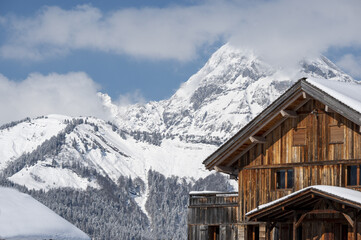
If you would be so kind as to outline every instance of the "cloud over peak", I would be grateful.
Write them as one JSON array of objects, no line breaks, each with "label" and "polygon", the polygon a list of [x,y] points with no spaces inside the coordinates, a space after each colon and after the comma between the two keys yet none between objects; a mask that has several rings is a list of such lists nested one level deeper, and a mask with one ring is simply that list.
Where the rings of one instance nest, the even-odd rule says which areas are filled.
[{"label": "cloud over peak", "polygon": [[107,113],[103,106],[101,99],[97,95],[98,85],[83,72],[73,72],[66,74],[57,74],[53,73],[48,75],[44,75],[36,73],[31,74],[24,80],[20,82],[11,81],[4,76],[0,74],[0,108],[4,114],[0,118],[0,124],[28,117],[35,117],[54,113],[72,116],[94,116],[107,118]]},{"label": "cloud over peak", "polygon": [[89,5],[83,5],[67,10],[55,6],[45,7],[35,15],[29,18],[4,16],[0,22],[9,31],[9,36],[1,46],[0,53],[3,58],[26,59],[40,60],[49,57],[63,55],[79,49],[84,49],[122,54],[149,59],[175,59],[181,61],[186,61],[196,57],[200,47],[209,45],[219,40],[230,41],[233,45],[254,48],[267,57],[278,55],[280,59],[291,56],[320,53],[326,51],[330,47],[342,47],[352,45],[361,46],[361,34],[359,30],[361,2],[357,0],[340,1],[334,0],[305,1],[285,0],[276,1],[257,1],[252,4],[246,4],[242,1],[205,1],[198,5],[190,6],[173,6],[162,8],[129,8],[106,12]]}]

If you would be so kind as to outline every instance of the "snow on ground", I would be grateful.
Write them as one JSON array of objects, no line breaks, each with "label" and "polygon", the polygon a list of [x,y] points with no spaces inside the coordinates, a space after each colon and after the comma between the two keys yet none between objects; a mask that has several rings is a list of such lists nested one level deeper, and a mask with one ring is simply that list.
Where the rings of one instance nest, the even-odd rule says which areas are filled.
[{"label": "snow on ground", "polygon": [[[173,139],[163,139],[161,145],[159,146],[136,140],[132,136],[122,137],[116,132],[112,130],[112,127],[101,120],[93,118],[87,118],[88,123],[96,124],[97,128],[89,124],[80,124],[70,133],[66,135],[65,145],[62,146],[60,153],[45,160],[24,168],[8,179],[20,185],[24,185],[29,189],[42,189],[46,191],[53,188],[70,187],[85,190],[88,186],[98,188],[97,183],[81,177],[71,170],[67,168],[61,168],[62,165],[71,165],[75,163],[91,169],[95,169],[100,173],[109,176],[116,184],[118,179],[121,175],[135,178],[139,177],[147,184],[147,174],[150,169],[154,170],[163,174],[167,177],[173,176],[184,177],[189,180],[207,176],[211,173],[203,167],[202,161],[212,152],[215,151],[217,147],[213,145],[198,143],[187,143],[181,140],[177,137]],[[147,190],[140,196],[135,197],[135,199],[145,212],[145,204],[147,197]],[[57,166],[52,166],[54,161]]]},{"label": "snow on ground", "polygon": [[21,193],[15,189],[0,187],[0,238],[2,239],[21,240],[19,239],[28,240],[48,239],[65,240],[91,240],[86,234],[64,219],[56,214],[48,208],[27,194]]},{"label": "snow on ground", "polygon": [[[153,145],[145,142],[135,140],[132,136],[124,139],[107,125],[99,124],[99,130],[95,131],[87,125],[81,125],[77,127],[75,135],[69,136],[69,139],[74,139],[76,134],[79,141],[86,142],[96,142],[106,150],[104,154],[99,148],[89,150],[85,155],[86,160],[88,160],[90,166],[95,166],[111,177],[115,182],[120,175],[129,176],[133,178],[139,177],[146,182],[147,178],[147,173],[149,169],[155,170],[163,174],[167,177],[174,175],[181,177],[194,177],[192,178],[206,177],[209,173],[204,167],[202,162],[211,152],[215,151],[217,147],[213,145],[198,143],[187,143],[176,138],[172,139],[163,139],[160,146]],[[81,144],[78,144],[78,148],[82,149]]]},{"label": "snow on ground", "polygon": [[98,184],[93,181],[89,181],[86,179],[79,176],[74,172],[69,169],[56,168],[47,163],[43,162],[40,162],[35,165],[30,167],[24,168],[9,178],[9,180],[20,185],[24,185],[29,189],[33,189],[38,190],[42,189],[46,191],[55,188],[68,187],[85,190],[89,186],[95,188],[99,188]]},{"label": "snow on ground", "polygon": [[69,117],[58,115],[50,115],[45,118],[32,119],[31,121],[27,121],[20,123],[12,128],[0,130],[0,170],[4,169],[10,161],[14,160],[23,154],[32,151],[46,140],[50,138],[58,133],[67,126],[62,122]]}]

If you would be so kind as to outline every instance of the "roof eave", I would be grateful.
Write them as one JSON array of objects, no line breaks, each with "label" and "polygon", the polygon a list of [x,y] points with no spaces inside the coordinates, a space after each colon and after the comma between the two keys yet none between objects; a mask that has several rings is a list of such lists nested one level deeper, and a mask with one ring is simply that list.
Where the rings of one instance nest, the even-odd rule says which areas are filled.
[{"label": "roof eave", "polygon": [[301,78],[291,87],[283,94],[270,105],[265,109],[225,143],[203,161],[203,163],[208,170],[212,170],[215,166],[221,164],[225,159],[221,158],[230,151],[234,151],[236,146],[241,142],[246,140],[251,134],[253,129],[254,130],[258,123],[262,121],[268,117],[275,118],[284,107],[286,100],[291,98],[300,93],[300,92],[304,92],[313,98],[319,101],[328,106],[332,106],[332,109],[336,112],[342,115],[358,125],[361,125],[361,114],[325,92],[308,82],[307,82],[306,78]]},{"label": "roof eave", "polygon": [[302,78],[299,80],[283,94],[265,109],[238,132],[213,153],[204,160],[203,163],[208,170],[212,170],[215,165],[221,162],[221,159],[217,160],[216,159],[225,153],[231,150],[236,144],[240,142],[241,138],[246,134],[251,131],[255,128],[257,124],[268,116],[273,115],[275,116],[279,114],[279,112],[284,106],[282,105],[287,99],[292,97],[302,91],[301,83],[305,81],[305,78]]}]

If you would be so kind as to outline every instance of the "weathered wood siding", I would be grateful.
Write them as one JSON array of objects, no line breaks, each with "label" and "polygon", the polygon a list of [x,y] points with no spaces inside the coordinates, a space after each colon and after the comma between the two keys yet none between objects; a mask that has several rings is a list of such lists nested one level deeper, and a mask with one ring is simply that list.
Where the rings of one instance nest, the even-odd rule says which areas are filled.
[{"label": "weathered wood siding", "polygon": [[209,236],[210,233],[209,228],[217,226],[219,233],[219,239],[237,239],[237,228],[236,226],[239,212],[238,197],[237,193],[227,194],[229,193],[220,194],[214,193],[216,194],[205,194],[195,195],[191,194],[190,197],[188,209],[188,240],[199,240],[214,239]]},{"label": "weathered wood siding", "polygon": [[[307,240],[321,239],[334,240],[341,240],[345,239],[350,240],[354,240],[354,233],[352,227],[344,223],[334,222],[332,220],[324,221],[316,221],[312,220],[306,222],[302,224],[302,239]],[[361,240],[361,223],[358,223],[357,240]],[[342,227],[346,227],[344,231],[348,232],[346,234],[341,231],[343,231]],[[290,239],[288,238],[282,238],[285,239]]]},{"label": "weathered wood siding", "polygon": [[[213,240],[213,239],[210,235],[209,237],[208,225],[188,225],[188,239],[191,240]],[[220,226],[219,239],[235,240],[239,240],[237,233],[237,227],[233,225],[222,225]]]},{"label": "weathered wood siding", "polygon": [[[345,186],[345,171],[347,164],[361,164],[361,140],[360,127],[339,114],[332,112],[324,112],[325,106],[315,100],[311,100],[298,110],[298,118],[288,118],[266,135],[266,143],[262,144],[257,144],[240,157],[238,164],[240,170],[239,175],[239,187],[240,221],[245,221],[244,214],[260,205],[289,194],[294,191],[304,188],[311,185],[324,185]],[[275,189],[275,169],[290,168],[294,169],[294,187],[291,189]],[[330,126],[342,126],[344,133],[344,139],[343,143],[330,143]],[[293,135],[296,129],[306,129],[306,138],[305,145],[293,146]]]}]

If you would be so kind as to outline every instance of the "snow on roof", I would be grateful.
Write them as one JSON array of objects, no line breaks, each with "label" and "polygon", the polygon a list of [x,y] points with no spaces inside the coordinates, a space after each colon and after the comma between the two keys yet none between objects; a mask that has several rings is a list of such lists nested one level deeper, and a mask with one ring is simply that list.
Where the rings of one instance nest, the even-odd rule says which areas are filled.
[{"label": "snow on roof", "polygon": [[90,240],[90,238],[83,232],[29,195],[20,192],[14,189],[8,188],[0,187],[0,239],[24,239],[28,240],[43,239],[70,240]]},{"label": "snow on roof", "polygon": [[361,113],[361,84],[354,82],[348,82],[332,81],[324,79],[307,78],[306,81],[312,85],[316,87],[338,100],[353,109],[360,113]]},{"label": "snow on roof", "polygon": [[331,195],[335,196],[344,200],[346,200],[359,204],[361,204],[361,192],[359,191],[354,190],[342,187],[323,185],[313,185],[315,186],[310,186],[297,191],[292,193],[288,195],[273,201],[259,206],[256,208],[246,213],[246,216],[250,215],[260,210],[270,207],[291,197],[308,190],[311,189]]}]

